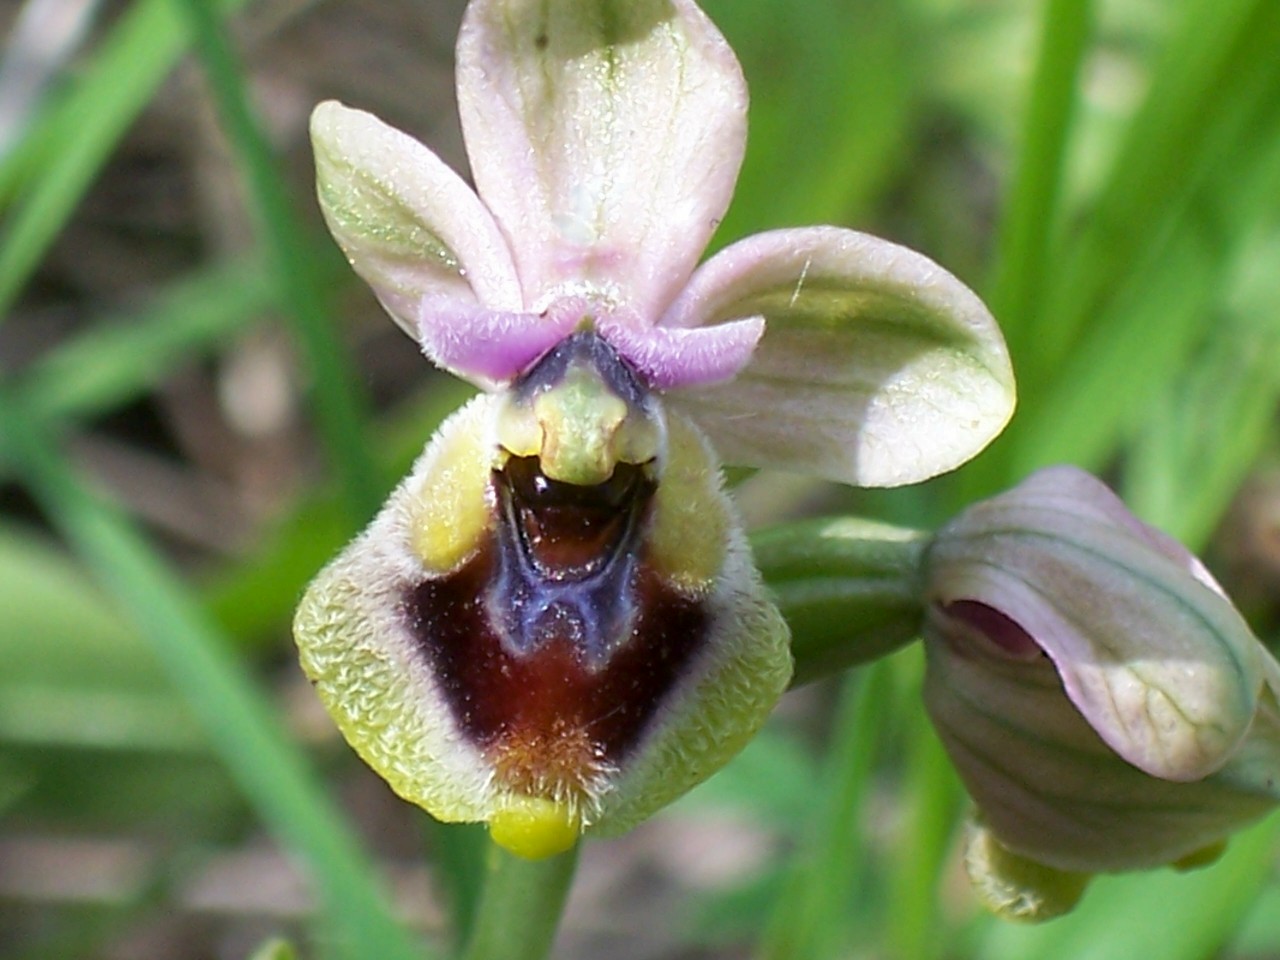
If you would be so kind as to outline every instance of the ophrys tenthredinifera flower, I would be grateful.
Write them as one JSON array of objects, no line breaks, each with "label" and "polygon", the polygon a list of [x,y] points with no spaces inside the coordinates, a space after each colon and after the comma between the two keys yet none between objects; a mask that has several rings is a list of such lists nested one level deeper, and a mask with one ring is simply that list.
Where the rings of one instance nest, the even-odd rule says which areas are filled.
[{"label": "ophrys tenthredinifera flower", "polygon": [[488,391],[446,421],[370,527],[314,581],[300,607],[295,629],[305,669],[351,744],[402,795],[444,821],[487,821],[497,842],[530,857],[565,849],[584,830],[619,832],[670,801],[723,765],[757,729],[791,677],[787,628],[764,592],[719,475],[719,461],[800,471],[867,486],[915,482],[963,463],[998,433],[1012,412],[1013,382],[1003,342],[990,315],[969,289],[926,258],[888,242],[836,227],[779,230],[740,241],[694,269],[729,200],[745,145],[746,89],[732,50],[690,0],[473,0],[458,41],[458,96],[476,192],[422,145],[365,113],[327,102],[312,122],[322,207],[337,241],[392,315],[435,363]]}]

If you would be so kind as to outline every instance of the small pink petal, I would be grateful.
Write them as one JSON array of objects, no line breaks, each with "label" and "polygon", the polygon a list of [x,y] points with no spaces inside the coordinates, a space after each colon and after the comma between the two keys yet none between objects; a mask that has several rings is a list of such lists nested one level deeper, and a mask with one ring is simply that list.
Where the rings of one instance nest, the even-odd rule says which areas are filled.
[{"label": "small pink petal", "polygon": [[489,391],[512,380],[540,356],[573,331],[577,321],[568,313],[552,316],[490,310],[444,297],[428,297],[420,301],[417,308],[417,332],[424,354],[438,366]]},{"label": "small pink petal", "polygon": [[691,0],[633,0],[612,5],[607,16],[596,3],[577,0],[473,0],[466,12],[458,43],[458,98],[467,148],[479,192],[501,226],[513,250],[527,308],[541,309],[571,286],[591,289],[627,303],[645,317],[655,318],[686,281],[728,204],[745,146],[746,88],[737,61],[725,40]]},{"label": "small pink petal", "polygon": [[715,384],[731,379],[750,362],[754,350],[764,332],[765,324],[762,317],[753,317],[708,327],[691,329],[634,326],[614,321],[607,316],[596,323],[600,332],[617,350],[641,372],[649,386],[661,390]]}]

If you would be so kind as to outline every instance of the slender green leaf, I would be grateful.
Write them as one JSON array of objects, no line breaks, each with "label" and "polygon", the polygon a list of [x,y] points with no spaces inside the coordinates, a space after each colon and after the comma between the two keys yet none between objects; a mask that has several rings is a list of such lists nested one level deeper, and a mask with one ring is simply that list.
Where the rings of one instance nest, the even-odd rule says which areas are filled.
[{"label": "slender green leaf", "polygon": [[910,6],[890,0],[873,0],[852,4],[839,0],[823,0],[797,5],[779,5],[769,0],[712,0],[706,8],[733,43],[753,88],[750,118],[753,149],[748,151],[735,198],[718,238],[727,242],[764,228],[818,222],[852,222],[863,217],[876,192],[895,174],[905,148],[917,91]]},{"label": "slender green leaf", "polygon": [[276,302],[277,296],[267,274],[257,262],[214,266],[181,281],[165,291],[142,315],[128,321],[111,318],[50,352],[23,375],[21,386],[25,408],[43,420],[88,417],[109,411],[152,388],[179,363],[209,348],[263,315]]},{"label": "slender green leaf", "polygon": [[890,664],[881,661],[846,679],[827,754],[827,766],[785,888],[775,905],[759,955],[780,960],[824,960],[845,955],[848,918],[860,879],[864,881],[868,870],[865,825],[865,809],[871,788],[873,763],[889,729],[883,722],[891,683]]},{"label": "slender green leaf", "polygon": [[[950,850],[964,793],[936,735],[921,709],[909,713],[905,780],[902,788],[904,809],[889,877],[890,893],[887,936],[891,956],[899,960],[930,960],[945,954],[947,922],[941,910],[940,876]],[[900,668],[899,680],[910,692],[901,699],[920,702],[919,687],[923,663],[918,656],[903,655],[894,664]]]},{"label": "slender green leaf", "polygon": [[1258,99],[1272,96],[1269,78],[1275,74],[1274,39],[1280,30],[1280,8],[1269,0],[1197,0],[1183,6],[1181,23],[1168,45],[1141,110],[1131,124],[1101,196],[1090,210],[1086,224],[1064,259],[1046,301],[1039,306],[1034,365],[1026,371],[1034,377],[1053,369],[1086,328],[1098,326],[1098,304],[1146,251],[1157,245],[1178,222],[1204,176],[1230,162],[1232,149]]},{"label": "slender green leaf", "polygon": [[1067,460],[1099,468],[1124,434],[1156,402],[1164,383],[1182,369],[1195,344],[1215,327],[1215,305],[1229,289],[1229,279],[1252,231],[1277,205],[1258,187],[1275,184],[1274,150],[1258,151],[1255,140],[1259,131],[1280,132],[1280,65],[1279,61],[1258,72],[1247,94],[1219,107],[1218,133],[1225,137],[1229,127],[1235,150],[1228,165],[1186,200],[1188,213],[1177,229],[1143,249],[1141,258],[1127,263],[1128,272],[1048,382],[1026,400],[1012,438],[1015,449],[1004,448],[1012,476],[1020,476],[1041,465]]},{"label": "slender green leaf", "polygon": [[243,76],[213,0],[171,0],[186,11],[219,113],[241,164],[263,239],[312,376],[318,422],[332,463],[340,479],[346,507],[354,523],[366,521],[385,494],[365,445],[367,401],[358,388],[354,371],[336,332],[335,318],[325,295],[322,271],[307,236],[295,216],[288,193],[249,100]]},{"label": "slender green leaf", "polygon": [[[135,117],[152,98],[188,43],[188,29],[169,0],[135,0],[80,74],[74,91],[58,102],[56,118],[36,124],[41,140],[38,152],[25,148],[15,151],[0,177],[0,198],[17,191],[21,196],[0,235],[0,323],[7,316],[21,291]],[[219,10],[236,10],[245,0],[219,0]],[[25,177],[32,178],[20,188],[13,182]]]},{"label": "slender green leaf", "polygon": [[1015,361],[1034,348],[1025,333],[1029,316],[1046,283],[1051,238],[1059,220],[1066,147],[1078,101],[1081,72],[1092,27],[1092,0],[1045,0],[1038,59],[1022,129],[1023,140],[1017,160],[1015,178],[1008,189],[998,234],[994,278],[988,300],[1006,335]]},{"label": "slender green leaf", "polygon": [[[1124,494],[1127,501],[1141,516],[1189,544],[1204,544],[1248,474],[1274,436],[1274,412],[1280,402],[1280,329],[1263,329],[1227,319],[1219,336],[1204,345],[1187,375],[1171,383],[1164,401],[1156,405],[1146,429],[1133,441],[1126,461]],[[1263,310],[1256,316],[1274,320],[1274,312]]]},{"label": "slender green leaf", "polygon": [[4,664],[4,680],[77,687],[93,684],[154,694],[163,684],[163,675],[145,646],[138,639],[129,622],[66,551],[32,531],[8,524],[0,527],[0,622],[0,663]]}]

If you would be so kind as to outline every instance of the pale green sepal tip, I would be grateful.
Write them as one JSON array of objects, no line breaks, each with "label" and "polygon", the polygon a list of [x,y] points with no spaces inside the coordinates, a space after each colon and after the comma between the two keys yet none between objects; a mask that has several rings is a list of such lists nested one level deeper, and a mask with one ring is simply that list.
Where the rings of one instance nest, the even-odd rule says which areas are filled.
[{"label": "pale green sepal tip", "polygon": [[1227,847],[1227,840],[1222,840],[1207,845],[1174,861],[1171,865],[1174,869],[1182,872],[1200,869],[1212,865],[1221,858]]},{"label": "pale green sepal tip", "polygon": [[1023,857],[1003,846],[985,826],[973,821],[968,828],[964,855],[965,867],[978,899],[990,911],[1005,920],[1030,923],[1038,923],[1057,918],[1073,910],[1081,898],[1091,878],[1092,874],[1060,870]]},{"label": "pale green sepal tip", "polygon": [[280,938],[272,938],[259,946],[250,956],[250,960],[298,960],[298,953],[295,947],[288,941]]},{"label": "pale green sepal tip", "polygon": [[521,302],[515,269],[502,234],[489,211],[461,177],[424,145],[366,112],[326,100],[312,112],[310,127],[316,165],[317,194],[322,212],[335,239],[358,273],[370,284],[393,318],[411,337],[419,338],[416,308],[424,295],[446,296],[468,304],[477,298],[496,309],[515,309]]}]

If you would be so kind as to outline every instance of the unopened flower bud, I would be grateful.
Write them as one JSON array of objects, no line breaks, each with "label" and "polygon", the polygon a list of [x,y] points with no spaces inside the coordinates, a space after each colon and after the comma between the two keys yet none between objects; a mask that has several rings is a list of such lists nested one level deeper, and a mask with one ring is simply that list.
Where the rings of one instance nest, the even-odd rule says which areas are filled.
[{"label": "unopened flower bud", "polygon": [[1137,520],[1101,482],[1073,467],[1042,470],[1013,490],[972,507],[939,532],[926,555],[926,700],[932,719],[993,840],[1012,855],[1067,873],[1116,871],[1190,862],[1234,831],[1269,811],[1280,796],[1280,718],[1276,698],[1280,669],[1200,562],[1173,539]]}]

